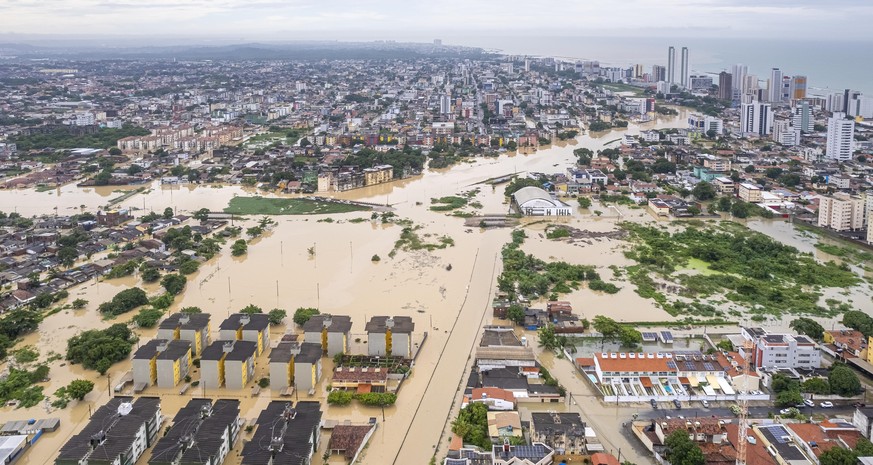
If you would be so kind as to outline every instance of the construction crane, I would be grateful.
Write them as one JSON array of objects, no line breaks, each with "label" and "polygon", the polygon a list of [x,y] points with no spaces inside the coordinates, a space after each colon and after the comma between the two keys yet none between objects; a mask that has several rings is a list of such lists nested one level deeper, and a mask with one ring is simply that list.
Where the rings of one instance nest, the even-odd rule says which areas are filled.
[{"label": "construction crane", "polygon": [[738,430],[738,437],[736,465],[746,465],[748,436],[747,438],[748,420],[748,402],[747,398],[751,360],[751,355],[754,348],[754,343],[747,339],[743,345],[743,369],[744,381],[743,392],[744,396],[740,400],[740,406]]}]

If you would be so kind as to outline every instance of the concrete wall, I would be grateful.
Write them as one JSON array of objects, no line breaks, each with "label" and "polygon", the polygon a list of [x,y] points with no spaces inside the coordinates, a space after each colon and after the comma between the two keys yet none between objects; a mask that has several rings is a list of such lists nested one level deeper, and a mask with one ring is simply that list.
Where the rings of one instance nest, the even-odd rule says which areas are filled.
[{"label": "concrete wall", "polygon": [[[314,388],[316,383],[320,382],[321,376],[321,363],[320,360],[314,364],[306,363],[295,363],[295,375],[294,379],[295,389],[306,392]],[[315,379],[313,381],[313,370],[315,371],[314,375]]]},{"label": "concrete wall", "polygon": [[[411,358],[412,354],[412,335],[404,333],[392,333],[392,356],[401,356],[407,358]],[[373,333],[368,335],[368,354],[372,356],[383,356],[387,355],[386,350],[385,337],[385,333]]]},{"label": "concrete wall", "polygon": [[[191,343],[192,355],[198,355],[209,345],[208,337],[208,333],[205,328],[203,330],[199,331],[191,329],[187,330],[180,330],[180,339]],[[200,344],[199,351],[196,342],[198,332],[200,333]]]},{"label": "concrete wall", "polygon": [[[236,360],[225,360],[225,386],[229,389],[235,389],[233,390],[243,389],[245,386],[253,381],[254,373],[254,367],[253,360],[240,361]],[[246,375],[244,380],[242,373],[245,365]]]},{"label": "concrete wall", "polygon": [[[338,353],[349,353],[349,338],[346,334],[335,332],[328,332],[328,356],[332,357]],[[304,342],[317,344],[321,345],[322,341],[321,336],[321,332],[313,332],[312,331],[304,333]]]},{"label": "concrete wall", "polygon": [[289,363],[284,363],[272,362],[269,366],[270,385],[271,389],[280,390],[287,388],[290,384],[288,378],[288,367]]},{"label": "concrete wall", "polygon": [[216,389],[220,387],[218,377],[218,368],[219,362],[212,360],[201,360],[200,372],[201,374],[200,384],[206,389]]},{"label": "concrete wall", "polygon": [[148,386],[152,385],[150,363],[151,365],[151,359],[134,359],[132,362],[132,366],[133,380],[134,384],[146,383]]},{"label": "concrete wall", "polygon": [[224,340],[228,341],[232,340],[236,340],[237,332],[238,331],[234,330],[223,329],[218,331],[220,335],[218,340]]}]

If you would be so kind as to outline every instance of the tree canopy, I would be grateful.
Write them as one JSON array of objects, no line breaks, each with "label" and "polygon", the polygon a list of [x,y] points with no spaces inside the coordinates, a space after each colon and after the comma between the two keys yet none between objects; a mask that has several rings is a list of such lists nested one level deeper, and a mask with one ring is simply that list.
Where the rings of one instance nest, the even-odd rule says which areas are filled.
[{"label": "tree canopy", "polygon": [[312,308],[301,307],[296,310],[293,316],[294,323],[300,326],[304,325],[311,317],[320,314],[319,310]]},{"label": "tree canopy", "polygon": [[689,434],[686,430],[679,429],[670,434],[665,440],[664,443],[667,448],[666,457],[671,465],[704,465],[706,461],[703,453],[698,444],[690,439]]},{"label": "tree canopy", "polygon": [[117,323],[104,330],[89,330],[81,333],[68,340],[66,359],[73,363],[80,363],[85,369],[94,369],[103,374],[109,369],[112,364],[127,358],[132,350],[134,336],[130,329],[125,324]]}]

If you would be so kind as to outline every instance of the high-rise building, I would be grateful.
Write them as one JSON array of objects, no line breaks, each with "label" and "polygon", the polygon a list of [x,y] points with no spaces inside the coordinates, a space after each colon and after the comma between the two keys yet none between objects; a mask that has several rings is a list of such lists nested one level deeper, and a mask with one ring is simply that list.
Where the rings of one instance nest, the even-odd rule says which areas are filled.
[{"label": "high-rise building", "polygon": [[837,161],[846,161],[851,160],[853,151],[853,142],[855,121],[851,119],[847,119],[845,113],[840,112],[836,112],[828,120],[826,148],[825,158]]},{"label": "high-rise building", "polygon": [[641,64],[637,64],[633,66],[633,78],[637,79],[641,79],[643,77],[644,71],[644,66]]},{"label": "high-rise building", "polygon": [[674,46],[670,46],[668,49],[667,70],[666,82],[673,84],[677,84],[676,77],[676,52]]},{"label": "high-rise building", "polygon": [[783,78],[782,71],[778,68],[772,68],[770,79],[768,85],[768,101],[772,103],[777,104],[782,101],[782,84]]},{"label": "high-rise building", "polygon": [[731,79],[732,87],[736,94],[741,95],[745,92],[745,87],[746,77],[748,74],[748,69],[746,65],[740,64],[736,64],[732,66],[731,75]]},{"label": "high-rise building", "polygon": [[732,82],[733,76],[725,71],[722,71],[719,75],[719,88],[718,95],[719,99],[724,100],[733,100],[733,86]]},{"label": "high-rise building", "polygon": [[834,111],[839,111],[847,113],[850,105],[850,101],[856,98],[862,94],[858,91],[854,91],[850,89],[846,89],[843,94],[842,104],[843,104],[841,109],[831,110]]},{"label": "high-rise building", "polygon": [[807,84],[807,77],[798,75],[792,77],[790,91],[790,100],[798,100],[806,98]]},{"label": "high-rise building", "polygon": [[753,101],[750,103],[743,103],[741,109],[741,119],[740,132],[744,135],[751,135],[766,136],[771,133],[772,123],[772,112],[770,104],[757,101]]},{"label": "high-rise building", "polygon": [[873,118],[873,97],[869,96],[859,95],[850,100],[847,106],[847,115],[854,117],[862,117],[866,119]]},{"label": "high-rise building", "polygon": [[524,68],[525,72],[529,72],[530,70],[530,58],[528,58],[526,57],[524,61]]},{"label": "high-rise building", "polygon": [[681,81],[680,83],[683,87],[688,88],[690,87],[690,71],[689,52],[687,47],[682,47],[681,52],[681,66],[680,70],[681,74]]},{"label": "high-rise building", "polygon": [[818,225],[824,227],[828,227],[838,231],[858,230],[863,228],[865,220],[866,208],[864,198],[857,196],[852,196],[846,193],[840,192],[830,196],[824,196],[820,198],[819,207]]},{"label": "high-rise building", "polygon": [[451,98],[447,95],[441,95],[439,99],[440,113],[444,115],[451,113]]},{"label": "high-rise building", "polygon": [[652,68],[652,78],[654,82],[666,81],[666,67],[658,65],[654,65]]},{"label": "high-rise building", "polygon": [[774,122],[774,128],[772,136],[773,140],[785,146],[795,146],[800,144],[801,134],[800,129],[793,125],[793,119],[776,119]]},{"label": "high-rise building", "polygon": [[656,84],[656,92],[666,95],[670,93],[671,88],[671,84],[669,82],[663,81],[658,81]]},{"label": "high-rise building", "polygon": [[814,129],[814,120],[812,116],[811,107],[808,101],[802,100],[797,102],[795,106],[792,110],[792,125],[804,133],[812,133]]}]

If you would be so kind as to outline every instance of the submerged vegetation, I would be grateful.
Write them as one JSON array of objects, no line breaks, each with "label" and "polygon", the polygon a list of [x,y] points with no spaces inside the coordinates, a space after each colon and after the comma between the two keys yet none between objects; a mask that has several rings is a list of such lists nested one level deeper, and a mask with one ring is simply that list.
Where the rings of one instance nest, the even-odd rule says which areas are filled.
[{"label": "submerged vegetation", "polygon": [[[671,314],[690,314],[702,316],[724,316],[715,307],[697,302],[669,301],[659,288],[672,288],[682,297],[694,299],[722,296],[729,301],[747,308],[757,317],[768,315],[778,316],[784,313],[830,316],[835,312],[819,305],[820,289],[824,287],[846,288],[858,284],[860,280],[845,264],[841,265],[832,262],[818,263],[811,255],[802,253],[763,234],[754,232],[732,223],[713,226],[687,222],[684,229],[672,234],[659,228],[623,222],[622,227],[630,233],[635,246],[624,254],[639,264],[627,268],[629,280],[637,286],[637,293],[644,298],[652,298]],[[693,259],[705,264],[705,273],[687,273]]]},{"label": "submerged vegetation", "polygon": [[369,210],[371,208],[353,204],[321,199],[299,198],[268,198],[257,196],[253,197],[235,197],[231,199],[228,207],[223,210],[227,213],[246,215],[298,215],[321,214],[335,214]]},{"label": "submerged vegetation", "polygon": [[503,247],[502,253],[504,268],[498,279],[498,286],[501,291],[509,293],[513,296],[517,293],[526,296],[542,296],[550,293],[561,294],[566,294],[579,287],[581,282],[587,281],[590,289],[614,294],[620,290],[616,285],[602,281],[594,266],[570,264],[562,261],[554,262],[547,262],[524,252],[520,248],[526,237],[525,231],[519,229],[512,232],[512,241]]}]

